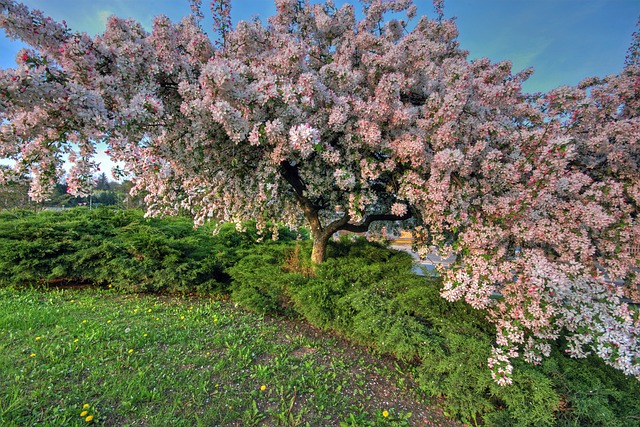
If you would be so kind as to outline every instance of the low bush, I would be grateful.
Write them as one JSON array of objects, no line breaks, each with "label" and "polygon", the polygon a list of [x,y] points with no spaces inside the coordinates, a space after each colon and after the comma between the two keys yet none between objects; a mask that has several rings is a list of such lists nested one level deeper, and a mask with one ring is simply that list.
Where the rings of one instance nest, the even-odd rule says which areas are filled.
[{"label": "low bush", "polygon": [[234,265],[227,270],[233,280],[231,286],[231,296],[233,300],[247,308],[260,313],[283,314],[292,314],[290,307],[290,287],[305,281],[305,275],[299,272],[293,272],[285,268],[283,261],[299,250],[300,246],[293,246],[284,242],[266,242],[253,248],[244,250],[239,253],[238,260]]},{"label": "low bush", "polygon": [[230,279],[225,270],[237,261],[237,252],[254,245],[257,238],[255,228],[249,225],[245,233],[238,233],[233,225],[226,224],[214,235],[210,226],[194,230],[192,221],[185,218],[145,218],[141,211],[78,208],[62,211],[46,211],[38,213],[25,211],[3,212],[0,218],[0,286],[18,286],[30,284],[91,284],[112,287],[128,291],[227,292]]}]

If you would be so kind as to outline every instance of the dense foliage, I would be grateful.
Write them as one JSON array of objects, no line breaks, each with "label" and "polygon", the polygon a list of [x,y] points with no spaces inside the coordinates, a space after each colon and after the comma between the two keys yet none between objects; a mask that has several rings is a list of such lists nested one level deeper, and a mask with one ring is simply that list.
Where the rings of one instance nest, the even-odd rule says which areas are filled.
[{"label": "dense foliage", "polygon": [[[442,295],[449,300],[463,300],[486,313],[496,327],[497,339],[488,362],[499,385],[511,382],[512,360],[519,357],[536,364],[550,354],[553,341],[563,334],[569,342],[567,351],[576,358],[595,354],[627,374],[640,377],[639,341],[640,315],[620,298],[638,296],[640,259],[631,249],[640,243],[638,208],[640,201],[640,72],[637,56],[631,55],[619,75],[584,80],[577,88],[562,87],[536,97],[521,93],[521,84],[531,71],[513,75],[510,62],[470,61],[458,45],[456,23],[443,17],[442,1],[435,1],[437,18],[415,18],[416,8],[410,0],[363,0],[361,20],[352,5],[314,4],[301,0],[276,0],[277,14],[264,23],[257,20],[230,25],[230,0],[216,0],[211,4],[219,38],[212,43],[200,26],[200,1],[193,0],[194,14],[177,23],[159,15],[150,34],[135,20],[110,17],[103,35],[92,37],[78,33],[12,0],[0,0],[0,25],[8,36],[32,46],[18,53],[16,69],[0,70],[0,154],[17,162],[13,172],[2,172],[0,182],[29,171],[32,177],[30,196],[43,199],[56,181],[65,152],[73,163],[68,182],[72,192],[83,193],[91,185],[96,142],[105,141],[113,158],[123,162],[136,183],[133,191],[146,190],[149,214],[191,212],[199,225],[211,217],[237,223],[253,218],[261,231],[271,219],[309,228],[313,239],[312,260],[324,261],[328,239],[338,230],[364,231],[380,220],[406,220],[404,226],[416,229],[426,251],[432,245],[457,254],[457,264],[446,272]],[[499,302],[490,297],[497,291],[504,296]]]},{"label": "dense foliage", "polygon": [[255,243],[256,233],[238,234],[233,226],[225,227],[214,237],[209,229],[194,233],[192,221],[185,219],[145,219],[141,211],[78,208],[64,211],[45,211],[37,214],[31,211],[5,211],[0,213],[0,282],[4,285],[47,284],[65,285],[88,284],[112,287],[130,291],[218,291],[224,289],[229,279],[224,269],[233,263],[236,251]]}]

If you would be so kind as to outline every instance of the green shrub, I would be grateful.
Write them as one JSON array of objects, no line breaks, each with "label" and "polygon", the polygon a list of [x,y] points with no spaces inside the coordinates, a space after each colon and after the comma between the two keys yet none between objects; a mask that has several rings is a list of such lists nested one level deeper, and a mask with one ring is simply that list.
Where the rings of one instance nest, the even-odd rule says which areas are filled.
[{"label": "green shrub", "polygon": [[233,300],[247,308],[260,313],[291,313],[289,299],[288,287],[295,286],[298,282],[307,280],[301,273],[286,271],[283,260],[290,254],[295,251],[295,245],[285,242],[266,242],[254,248],[241,252],[238,261],[231,267],[227,271],[232,279],[231,288],[231,295]]},{"label": "green shrub", "polygon": [[583,359],[574,359],[567,357],[556,348],[549,359],[544,360],[541,367],[542,372],[553,381],[555,389],[559,391],[562,398],[562,405],[557,414],[557,426],[623,426],[628,427],[640,425],[640,383],[631,377],[627,377],[617,370],[607,365],[601,360],[593,356]]},{"label": "green shrub", "polygon": [[560,396],[554,386],[553,381],[540,370],[531,365],[527,365],[523,363],[518,363],[513,376],[513,382],[512,386],[502,387],[497,385],[492,381],[489,385],[492,394],[497,400],[497,404],[505,409],[498,411],[487,411],[484,417],[485,424],[491,426],[552,426],[556,424],[556,412],[560,406]]},{"label": "green shrub", "polygon": [[0,222],[0,286],[38,284],[70,284],[87,283],[108,286],[129,291],[141,291],[226,292],[230,279],[225,270],[235,262],[237,249],[249,246],[249,241],[255,242],[251,227],[247,233],[238,233],[233,226],[224,225],[215,237],[211,232],[211,227],[194,230],[192,221],[185,218],[145,218],[140,211],[78,208],[58,212],[46,211],[38,213],[16,212],[3,212]]}]

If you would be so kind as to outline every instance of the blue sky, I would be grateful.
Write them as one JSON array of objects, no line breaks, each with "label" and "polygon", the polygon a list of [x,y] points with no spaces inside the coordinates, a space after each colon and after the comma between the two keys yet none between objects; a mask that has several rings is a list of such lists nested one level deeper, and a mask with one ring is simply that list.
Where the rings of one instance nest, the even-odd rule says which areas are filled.
[{"label": "blue sky", "polygon": [[[469,50],[469,58],[488,57],[493,61],[512,60],[514,72],[533,66],[536,73],[525,83],[524,90],[528,92],[544,92],[562,85],[575,85],[584,78],[618,73],[622,69],[626,53],[640,14],[640,0],[445,0],[445,17],[456,17],[460,34],[459,39],[462,48]],[[103,32],[106,18],[111,15],[136,18],[149,30],[154,16],[164,14],[176,21],[190,12],[187,0],[22,0],[27,6],[41,10],[56,20],[65,20],[71,29],[94,35]],[[234,21],[259,17],[263,22],[276,11],[271,0],[232,0],[232,17]],[[22,45],[9,39],[0,30],[0,68],[9,68],[15,65],[15,55]],[[416,0],[420,15],[434,15],[431,0]],[[103,170],[109,169],[110,162],[103,158]],[[209,0],[203,0],[206,16]],[[346,1],[335,0],[336,4],[341,5]],[[205,23],[205,30],[211,27]]]}]

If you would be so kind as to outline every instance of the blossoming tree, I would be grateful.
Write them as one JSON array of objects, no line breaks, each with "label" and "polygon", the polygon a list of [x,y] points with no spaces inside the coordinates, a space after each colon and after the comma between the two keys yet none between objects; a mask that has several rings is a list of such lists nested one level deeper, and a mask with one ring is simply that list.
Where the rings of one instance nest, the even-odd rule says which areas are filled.
[{"label": "blossoming tree", "polygon": [[194,13],[177,24],[162,16],[156,18],[150,34],[136,21],[110,17],[105,33],[92,39],[11,0],[0,0],[0,24],[7,34],[33,46],[18,53],[16,69],[0,70],[0,155],[16,161],[13,171],[3,171],[2,182],[26,172],[32,174],[31,197],[44,199],[60,172],[64,153],[74,163],[69,175],[70,189],[78,194],[87,190],[97,164],[92,160],[96,143],[105,142],[113,159],[122,162],[136,183],[133,191],[146,190],[150,215],[188,210],[199,224],[210,218],[238,223],[253,218],[261,228],[271,221],[310,228],[313,241],[312,261],[323,262],[329,238],[338,230],[365,231],[380,221],[404,221],[424,245],[455,252],[458,263],[443,273],[445,299],[464,299],[474,307],[486,309],[498,332],[490,367],[498,383],[510,383],[511,359],[521,355],[534,363],[549,354],[549,342],[564,332],[570,341],[567,351],[578,358],[592,351],[626,373],[640,378],[638,343],[639,315],[621,299],[638,289],[638,257],[631,249],[640,242],[637,214],[640,202],[639,139],[640,86],[638,62],[632,59],[621,74],[529,97],[520,90],[530,71],[514,75],[509,62],[469,61],[457,43],[455,22],[443,19],[441,0],[435,2],[437,19],[415,18],[416,9],[410,0],[366,0],[359,20],[352,5],[312,4],[296,0],[277,0],[277,13],[265,25],[258,20],[231,25],[229,0],[212,1],[217,38],[213,43],[202,31],[199,0],[192,0]]}]

